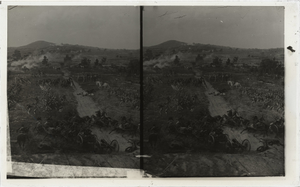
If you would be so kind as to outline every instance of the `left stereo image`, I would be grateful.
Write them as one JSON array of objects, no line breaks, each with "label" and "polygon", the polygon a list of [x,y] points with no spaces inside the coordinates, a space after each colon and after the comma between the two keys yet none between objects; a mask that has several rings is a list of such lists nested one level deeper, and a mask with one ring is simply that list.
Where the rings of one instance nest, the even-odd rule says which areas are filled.
[{"label": "left stereo image", "polygon": [[[8,150],[9,158],[13,163],[12,170],[27,171],[23,176],[40,177],[49,177],[25,167],[34,164],[74,166],[96,168],[113,168],[140,169],[139,153],[140,149],[140,27],[140,7],[94,6],[73,7],[69,6],[10,6],[8,10],[7,89],[8,129]],[[111,174],[110,178],[118,175]],[[16,163],[23,163],[23,165],[16,165]],[[101,173],[96,177],[101,177]]]}]

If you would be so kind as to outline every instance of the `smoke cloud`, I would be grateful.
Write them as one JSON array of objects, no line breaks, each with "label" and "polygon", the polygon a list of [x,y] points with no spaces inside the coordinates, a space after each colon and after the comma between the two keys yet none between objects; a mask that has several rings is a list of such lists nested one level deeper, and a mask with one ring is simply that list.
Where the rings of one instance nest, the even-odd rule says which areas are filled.
[{"label": "smoke cloud", "polygon": [[154,59],[146,61],[142,64],[145,66],[156,67],[160,68],[160,69],[165,67],[167,66],[171,66],[171,65],[174,61],[177,55],[180,59],[181,58],[183,54],[181,53],[176,53],[178,54],[170,55],[161,55],[158,59]]},{"label": "smoke cloud", "polygon": [[62,54],[54,53],[49,53],[49,52],[47,53],[42,55],[36,56],[31,55],[29,56],[25,59],[20,60],[16,61],[13,61],[11,64],[11,66],[16,67],[27,67],[29,69],[40,66],[45,56],[48,58],[48,62],[56,62],[63,61],[64,56],[60,55]]}]

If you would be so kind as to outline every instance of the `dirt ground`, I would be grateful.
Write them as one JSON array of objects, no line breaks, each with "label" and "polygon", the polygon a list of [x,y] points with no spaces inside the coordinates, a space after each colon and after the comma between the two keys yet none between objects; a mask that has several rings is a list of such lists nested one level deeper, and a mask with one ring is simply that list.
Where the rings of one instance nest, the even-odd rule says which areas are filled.
[{"label": "dirt ground", "polygon": [[219,96],[214,96],[214,94],[209,94],[216,91],[209,82],[206,81],[206,88],[205,95],[206,95],[208,99],[210,104],[209,103],[209,108],[208,108],[210,113],[212,117],[219,116],[217,115],[221,116],[227,113],[227,111],[232,109],[229,105],[224,99],[223,97]]},{"label": "dirt ground", "polygon": [[89,116],[90,116],[94,115],[96,111],[100,109],[101,110],[100,106],[97,106],[95,102],[91,99],[92,98],[88,96],[78,95],[80,94],[84,92],[84,91],[76,81],[73,81],[74,85],[75,85],[73,94],[75,97],[77,102],[78,102],[77,106],[77,110],[80,117]]},{"label": "dirt ground", "polygon": [[[78,103],[77,108],[78,113],[80,117],[96,115],[94,113],[100,109],[101,111],[101,107],[94,102],[91,97],[87,96],[77,95],[79,94],[84,92],[84,91],[76,81],[73,81],[75,86],[74,89],[74,93],[73,93]],[[124,139],[124,134],[122,137],[122,134],[114,133],[114,132],[110,134],[110,130],[106,130],[97,128],[98,127],[93,127],[92,129],[92,133],[96,135],[97,135],[98,139],[104,139],[109,142],[113,140],[117,140],[119,144],[120,148],[120,152],[124,152],[127,147],[131,146],[131,145],[125,137]]]}]

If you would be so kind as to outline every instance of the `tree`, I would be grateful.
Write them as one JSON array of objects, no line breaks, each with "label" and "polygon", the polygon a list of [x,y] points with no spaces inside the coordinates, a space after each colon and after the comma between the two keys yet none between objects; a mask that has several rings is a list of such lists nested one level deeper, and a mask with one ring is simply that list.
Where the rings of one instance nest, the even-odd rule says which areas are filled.
[{"label": "tree", "polygon": [[204,60],[204,56],[203,56],[199,54],[198,54],[196,58],[196,62],[203,61]]},{"label": "tree", "polygon": [[47,65],[48,63],[48,59],[45,55],[42,61],[42,64]]},{"label": "tree", "polygon": [[222,59],[218,57],[215,57],[213,60],[212,65],[215,65],[217,67],[221,67],[222,65]]},{"label": "tree", "polygon": [[229,58],[228,58],[226,62],[226,66],[230,66],[231,62]]},{"label": "tree", "polygon": [[282,74],[282,69],[284,73],[284,69],[279,62],[271,59],[263,59],[261,62],[259,68],[260,66],[260,73],[267,73],[271,74],[273,73],[278,74]]},{"label": "tree", "polygon": [[99,60],[97,58],[94,63],[94,65],[96,68],[99,64]]},{"label": "tree", "polygon": [[179,64],[180,60],[180,59],[176,54],[174,61],[175,64]]},{"label": "tree", "polygon": [[68,63],[66,62],[72,62],[72,58],[67,54],[65,58],[64,57],[64,62]]},{"label": "tree", "polygon": [[195,66],[197,62],[198,65],[198,63],[202,63],[204,60],[204,55],[201,55],[199,53],[195,59],[195,60],[196,61],[191,63]]},{"label": "tree", "polygon": [[15,50],[13,56],[15,61],[16,60],[20,60],[22,58],[21,53],[19,50]]},{"label": "tree", "polygon": [[88,60],[85,56],[81,61],[81,63],[79,65],[86,67],[88,66]]}]

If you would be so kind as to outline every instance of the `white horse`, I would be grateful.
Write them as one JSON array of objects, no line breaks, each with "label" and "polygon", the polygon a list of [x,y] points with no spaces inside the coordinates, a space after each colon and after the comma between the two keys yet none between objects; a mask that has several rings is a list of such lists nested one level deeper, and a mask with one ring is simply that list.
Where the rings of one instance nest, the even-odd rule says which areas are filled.
[{"label": "white horse", "polygon": [[232,88],[233,84],[233,81],[227,81],[227,84],[231,86]]},{"label": "white horse", "polygon": [[100,87],[102,86],[102,83],[100,81],[96,81],[96,85]]},{"label": "white horse", "polygon": [[241,87],[241,84],[237,82],[233,85],[237,88],[237,87]]},{"label": "white horse", "polygon": [[103,83],[102,87],[107,88],[109,87],[109,84],[107,83]]}]

